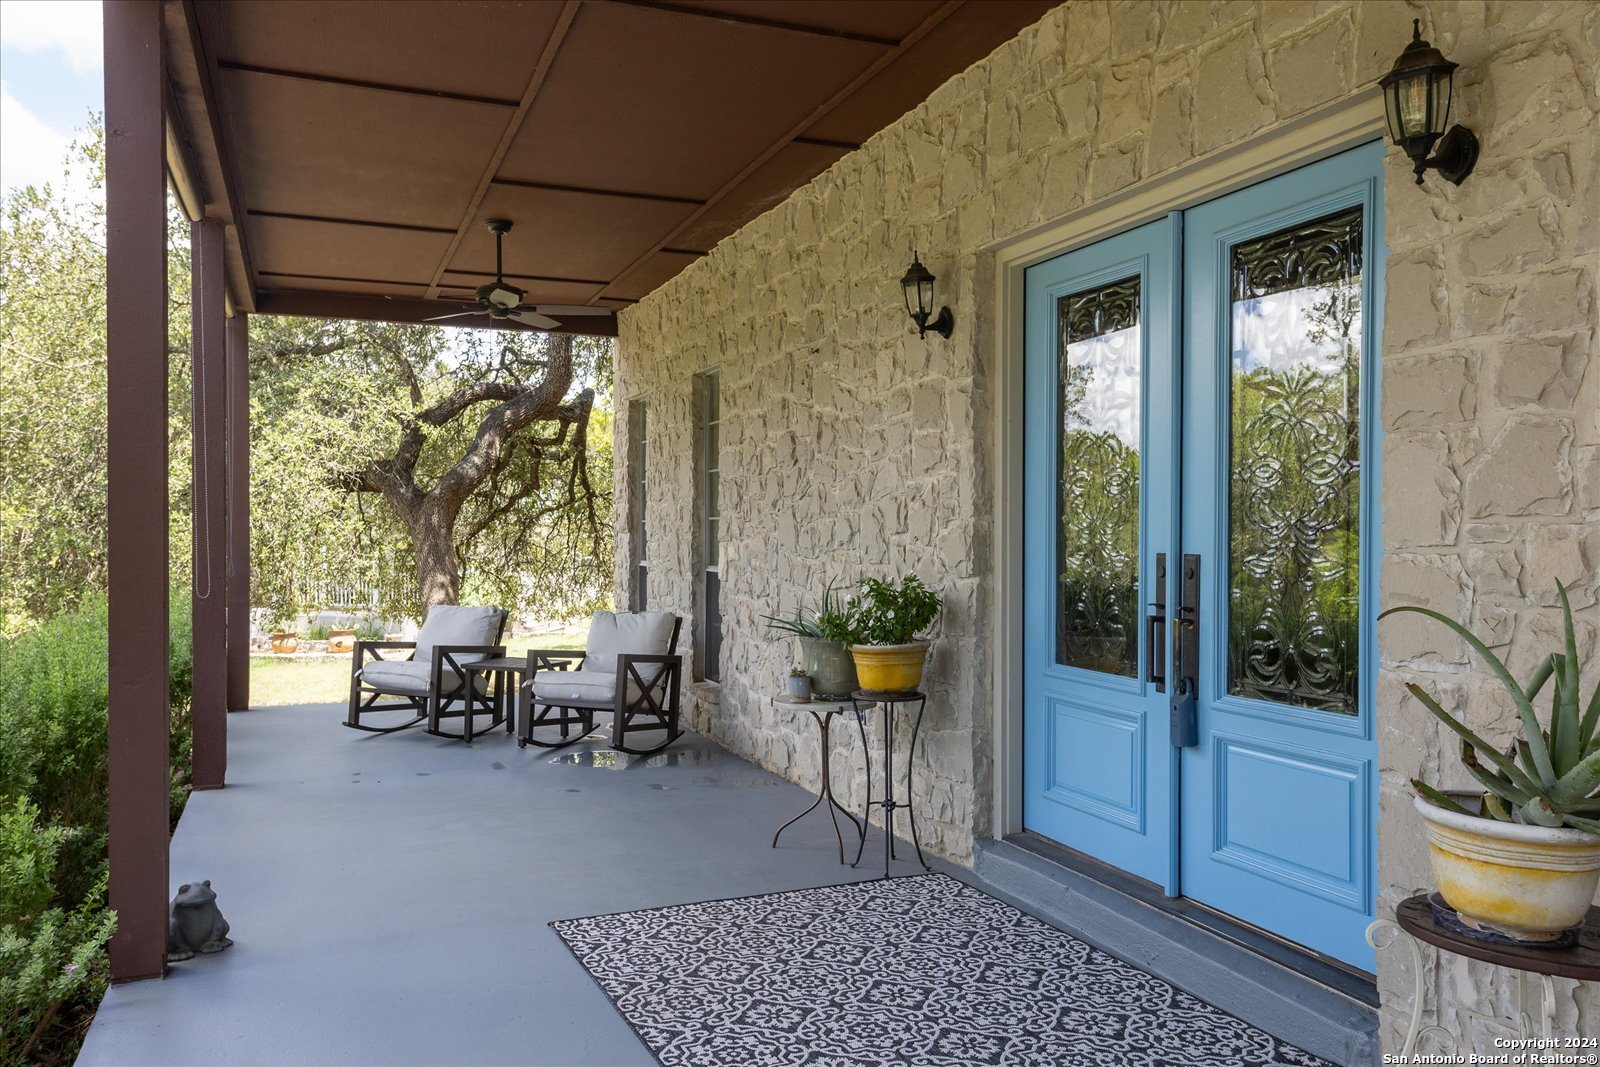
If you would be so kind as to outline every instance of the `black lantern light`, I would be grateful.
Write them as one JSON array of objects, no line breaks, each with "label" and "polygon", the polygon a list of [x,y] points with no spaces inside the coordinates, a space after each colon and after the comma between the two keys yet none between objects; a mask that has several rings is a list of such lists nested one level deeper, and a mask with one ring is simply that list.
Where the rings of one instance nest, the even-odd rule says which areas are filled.
[{"label": "black lantern light", "polygon": [[953,333],[953,315],[948,307],[941,307],[935,318],[933,314],[935,276],[922,264],[914,251],[912,264],[900,282],[907,312],[919,331],[919,337],[925,337],[930,330],[948,339]]},{"label": "black lantern light", "polygon": [[1390,138],[1413,160],[1417,185],[1422,184],[1424,171],[1430,167],[1458,186],[1470,174],[1478,158],[1479,146],[1476,136],[1460,125],[1447,128],[1452,96],[1452,74],[1458,67],[1420,36],[1420,19],[1414,20],[1414,37],[1381,82]]}]

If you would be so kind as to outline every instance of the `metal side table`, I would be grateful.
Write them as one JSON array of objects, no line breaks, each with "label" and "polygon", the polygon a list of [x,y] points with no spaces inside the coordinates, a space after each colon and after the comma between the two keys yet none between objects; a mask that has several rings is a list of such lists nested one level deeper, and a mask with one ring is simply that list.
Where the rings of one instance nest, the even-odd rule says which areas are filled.
[{"label": "metal side table", "polygon": [[[864,807],[862,839],[853,868],[860,863],[865,841],[865,828],[870,808],[875,805],[884,809],[885,837],[884,878],[889,878],[890,864],[894,858],[894,814],[899,808],[907,811],[918,861],[925,870],[932,871],[921,853],[912,800],[912,777],[916,743],[926,706],[926,694],[919,691],[888,693],[858,691],[852,695],[852,703],[860,732],[866,765],[867,797]],[[881,707],[884,741],[884,799],[875,803],[871,798],[871,772],[865,728],[865,715],[876,704]],[[912,703],[917,706],[906,757],[906,802],[897,802],[894,793],[894,765],[893,760],[894,722],[903,707],[908,715]]]},{"label": "metal side table", "polygon": [[[1426,1035],[1441,1045],[1444,1053],[1455,1054],[1458,1038],[1442,1025],[1420,1026],[1423,1001],[1423,970],[1419,943],[1518,972],[1519,1034],[1523,1039],[1553,1041],[1555,994],[1552,978],[1561,977],[1582,981],[1600,981],[1600,907],[1591,907],[1580,931],[1578,943],[1563,949],[1544,949],[1479,941],[1440,924],[1435,918],[1429,894],[1423,893],[1406,898],[1396,909],[1396,919],[1379,918],[1370,923],[1365,937],[1375,949],[1386,948],[1404,937],[1410,949],[1415,982],[1412,1017],[1401,1052],[1407,1059],[1416,1053],[1419,1040]],[[1595,1046],[1563,1048],[1548,1044],[1540,1051],[1592,1055]],[[1530,1010],[1530,992],[1537,976],[1537,1011]]]},{"label": "metal side table", "polygon": [[836,800],[831,787],[831,753],[830,728],[833,717],[842,713],[845,708],[853,706],[850,701],[813,700],[809,702],[790,701],[776,696],[772,702],[777,708],[807,711],[818,725],[821,750],[821,789],[816,800],[807,808],[780,826],[773,836],[772,847],[777,848],[779,837],[783,831],[825,802],[838,839],[839,863],[844,863],[844,843],[837,816],[842,813],[857,832],[859,838],[864,842],[865,827],[854,819],[853,815]]},{"label": "metal side table", "polygon": [[[471,742],[478,733],[488,733],[503,725],[507,735],[512,732],[514,715],[512,710],[519,679],[528,666],[525,658],[504,656],[476,660],[461,665],[466,692],[462,735],[440,733],[439,736],[454,737]],[[475,730],[474,720],[475,708],[477,714],[491,714],[494,718],[483,731]],[[481,693],[477,685],[480,676],[484,681]]]}]

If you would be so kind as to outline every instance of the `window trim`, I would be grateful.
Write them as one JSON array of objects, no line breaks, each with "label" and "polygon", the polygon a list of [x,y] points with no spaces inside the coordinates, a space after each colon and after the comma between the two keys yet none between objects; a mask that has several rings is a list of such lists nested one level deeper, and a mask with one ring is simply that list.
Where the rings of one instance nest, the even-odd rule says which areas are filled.
[{"label": "window trim", "polygon": [[721,451],[721,405],[720,368],[713,367],[696,374],[694,382],[695,424],[695,475],[698,534],[697,575],[695,586],[696,637],[695,646],[695,680],[716,684],[722,681],[720,657],[724,634],[721,600]]}]

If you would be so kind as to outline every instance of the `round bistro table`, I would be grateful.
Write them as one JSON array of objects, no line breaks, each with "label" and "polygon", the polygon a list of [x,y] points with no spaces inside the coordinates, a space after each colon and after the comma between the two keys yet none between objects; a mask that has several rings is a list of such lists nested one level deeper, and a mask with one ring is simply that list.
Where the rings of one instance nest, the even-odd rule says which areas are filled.
[{"label": "round bistro table", "polygon": [[[1420,893],[1407,898],[1396,909],[1396,919],[1379,918],[1369,925],[1366,935],[1368,943],[1380,950],[1403,938],[1411,950],[1415,986],[1412,1001],[1412,1017],[1401,1053],[1411,1058],[1422,1036],[1430,1036],[1454,1053],[1459,1043],[1457,1036],[1441,1025],[1420,1026],[1423,997],[1423,970],[1419,943],[1426,943],[1444,951],[1516,971],[1518,978],[1519,1033],[1521,1038],[1554,1041],[1555,977],[1586,981],[1600,981],[1600,907],[1591,907],[1581,927],[1577,943],[1567,948],[1545,949],[1483,941],[1443,926],[1435,918],[1429,893]],[[1536,985],[1539,994],[1536,1013],[1529,1008],[1530,990]],[[1585,1055],[1585,1047],[1573,1046],[1571,1053]],[[1563,1051],[1550,1044],[1544,1050]]]},{"label": "round bistro table", "polygon": [[864,842],[865,828],[855,820],[853,815],[837,801],[831,787],[831,756],[830,727],[834,717],[854,705],[851,700],[813,700],[806,702],[789,700],[780,696],[773,698],[774,706],[790,710],[800,710],[809,713],[818,726],[821,751],[821,789],[816,799],[811,805],[779,827],[773,836],[772,847],[777,848],[779,837],[784,830],[826,802],[838,841],[839,863],[844,863],[844,843],[841,830],[837,820],[838,814],[843,814]]}]

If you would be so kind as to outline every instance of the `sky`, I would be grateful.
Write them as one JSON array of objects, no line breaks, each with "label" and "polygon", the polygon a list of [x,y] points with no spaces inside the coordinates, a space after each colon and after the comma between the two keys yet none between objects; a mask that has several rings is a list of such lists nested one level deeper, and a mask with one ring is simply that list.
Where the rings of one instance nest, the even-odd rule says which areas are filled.
[{"label": "sky", "polygon": [[63,156],[75,135],[103,105],[103,84],[100,3],[96,0],[0,0],[0,189],[60,180]]}]

